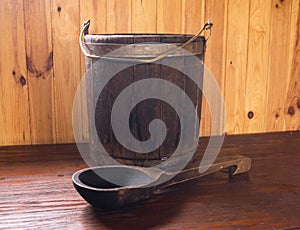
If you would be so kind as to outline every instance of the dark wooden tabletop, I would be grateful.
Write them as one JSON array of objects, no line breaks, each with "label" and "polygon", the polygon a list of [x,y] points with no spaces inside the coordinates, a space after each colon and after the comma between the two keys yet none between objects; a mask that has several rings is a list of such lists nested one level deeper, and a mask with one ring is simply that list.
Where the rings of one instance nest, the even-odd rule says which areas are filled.
[{"label": "dark wooden tabletop", "polygon": [[[232,136],[227,136],[220,155],[228,155],[241,154],[252,158],[252,169],[249,173],[229,178],[226,174],[220,172],[189,182],[160,191],[150,199],[120,210],[106,211],[95,209],[84,201],[77,193],[73,187],[71,177],[74,172],[86,166],[76,148],[74,144],[62,145],[51,145],[11,147],[0,147],[0,229],[61,229],[65,228],[72,229],[161,229],[287,229],[300,229],[300,132],[287,132],[268,134]],[[199,152],[204,149],[207,139],[203,137],[200,141]]]}]

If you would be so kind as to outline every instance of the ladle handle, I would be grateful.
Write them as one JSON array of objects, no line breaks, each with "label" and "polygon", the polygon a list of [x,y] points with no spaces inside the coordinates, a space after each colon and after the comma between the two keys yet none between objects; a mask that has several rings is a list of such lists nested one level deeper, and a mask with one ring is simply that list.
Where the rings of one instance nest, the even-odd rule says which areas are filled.
[{"label": "ladle handle", "polygon": [[229,176],[232,176],[248,172],[251,168],[251,159],[247,157],[239,155],[234,155],[236,156],[226,156],[220,157],[203,173],[199,173],[199,162],[195,162],[193,163],[187,168],[178,173],[175,177],[163,185],[161,188],[169,187],[170,186],[188,181],[205,176],[206,175],[228,168],[228,169]]}]

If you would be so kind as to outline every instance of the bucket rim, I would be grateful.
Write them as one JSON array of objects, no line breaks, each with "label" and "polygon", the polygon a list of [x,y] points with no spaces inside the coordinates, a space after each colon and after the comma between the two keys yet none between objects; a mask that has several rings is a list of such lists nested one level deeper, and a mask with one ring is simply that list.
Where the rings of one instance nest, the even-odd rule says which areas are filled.
[{"label": "bucket rim", "polygon": [[[189,39],[193,37],[195,35],[189,34],[181,34],[161,33],[115,33],[111,34],[89,34],[85,35],[84,42],[87,43],[93,43],[97,44],[98,43],[108,43],[125,44],[137,42],[151,42],[174,43],[182,43]],[[191,43],[200,42],[201,42],[205,43],[206,39],[204,36],[200,36]]]}]

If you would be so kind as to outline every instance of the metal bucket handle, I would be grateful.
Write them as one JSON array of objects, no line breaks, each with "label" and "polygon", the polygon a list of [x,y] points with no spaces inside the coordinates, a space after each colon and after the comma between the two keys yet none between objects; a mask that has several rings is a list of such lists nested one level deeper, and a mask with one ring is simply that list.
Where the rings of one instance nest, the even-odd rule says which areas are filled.
[{"label": "metal bucket handle", "polygon": [[199,32],[180,46],[177,47],[169,50],[163,53],[162,53],[155,57],[150,59],[140,59],[128,58],[116,57],[102,56],[94,55],[89,53],[84,42],[83,43],[84,36],[88,34],[88,30],[90,25],[90,20],[87,20],[87,21],[83,23],[79,38],[79,42],[81,50],[86,57],[98,59],[102,58],[114,61],[139,62],[137,63],[150,63],[158,61],[179,50],[183,48],[191,43],[201,35],[203,31],[208,30],[209,30],[209,34],[207,38],[205,38],[205,42],[206,41],[210,38],[211,34],[211,29],[213,25],[210,21],[209,19],[207,23],[203,24],[205,25],[199,30]]}]

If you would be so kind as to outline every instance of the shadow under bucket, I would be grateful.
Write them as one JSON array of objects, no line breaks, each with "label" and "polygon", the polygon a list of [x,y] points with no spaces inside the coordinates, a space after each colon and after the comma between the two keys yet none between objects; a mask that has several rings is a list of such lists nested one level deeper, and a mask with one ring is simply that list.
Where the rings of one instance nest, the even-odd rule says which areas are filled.
[{"label": "shadow under bucket", "polygon": [[[89,144],[90,154],[96,156],[103,152],[103,147],[108,154],[121,163],[129,165],[144,166],[154,166],[171,157],[180,145],[182,155],[194,148],[193,144],[199,136],[199,125],[201,114],[202,96],[201,87],[203,83],[203,62],[207,38],[199,35],[206,29],[210,29],[213,24],[207,23],[197,35],[175,34],[116,34],[94,35],[88,34],[89,21],[84,25],[81,35],[80,42],[82,50],[86,57],[86,69],[87,75],[86,82],[87,104],[89,127]],[[114,110],[115,103],[123,102],[117,97],[122,97],[124,89],[133,89],[127,100],[120,104],[124,111],[129,109],[129,114],[118,114],[114,116],[111,112],[121,113],[122,109]],[[150,142],[157,147],[147,151],[141,147],[141,153],[131,146],[135,146],[133,139],[141,143]],[[129,129],[128,138],[121,141],[113,128],[118,125],[124,129]],[[179,144],[184,132],[192,132],[191,144]],[[161,96],[168,95],[168,101],[153,97],[146,98],[149,92],[159,92]],[[197,84],[184,73],[189,72],[197,70]],[[149,84],[146,89],[137,87],[142,80],[146,83],[155,81],[156,84]],[[181,122],[183,115],[185,119],[192,118],[192,126],[187,126]],[[194,62],[190,61],[192,57],[199,59],[202,66],[195,66]],[[187,112],[184,106],[191,102],[194,109]],[[135,97],[143,97],[145,98],[134,105]],[[123,121],[114,121],[114,117],[123,116]],[[175,94],[173,89],[177,90],[181,94]],[[193,114],[197,115],[198,119],[194,119]],[[179,71],[186,68],[187,72]],[[174,104],[180,105],[173,109]]]}]

